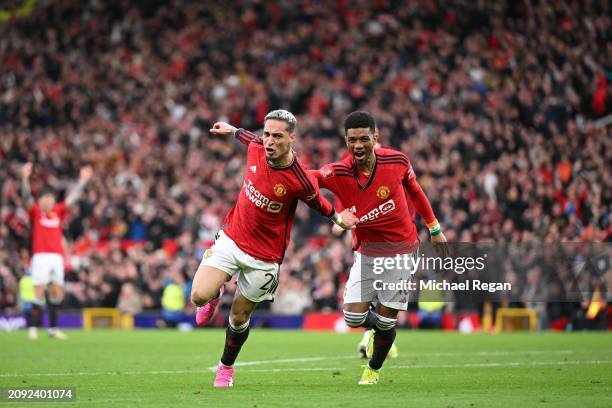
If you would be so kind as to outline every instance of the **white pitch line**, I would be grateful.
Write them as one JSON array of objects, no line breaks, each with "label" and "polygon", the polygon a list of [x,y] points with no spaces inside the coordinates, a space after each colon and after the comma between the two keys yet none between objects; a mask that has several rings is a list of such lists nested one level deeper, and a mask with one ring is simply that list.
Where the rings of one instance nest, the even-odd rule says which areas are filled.
[{"label": "white pitch line", "polygon": [[[462,356],[494,356],[517,355],[560,354],[572,354],[575,350],[533,350],[531,351],[493,351],[471,352],[448,352],[402,353],[402,357],[439,357]],[[268,360],[261,360],[245,362],[237,362],[234,366],[248,366],[272,364],[297,363],[323,361],[333,361],[349,359],[355,359],[355,355],[345,356],[324,356]],[[211,371],[216,371],[217,365],[207,367]]]},{"label": "white pitch line", "polygon": [[[476,363],[452,364],[424,364],[387,366],[386,369],[415,369],[438,368],[475,368],[498,367],[533,366],[560,365],[593,365],[612,364],[612,360],[576,360],[572,361],[543,361],[521,362],[498,362]],[[146,371],[130,371],[84,372],[40,373],[25,373],[21,374],[13,373],[6,373],[0,374],[0,377],[58,377],[79,376],[148,375],[187,374],[196,374],[210,372],[202,369],[200,370],[168,370]],[[282,368],[260,369],[250,369],[240,370],[241,373],[246,372],[280,372],[303,371],[334,371],[347,370],[347,367],[307,367],[303,368]]]},{"label": "white pitch line", "polygon": [[530,366],[564,365],[599,365],[612,364],[612,360],[572,360],[568,361],[542,361],[520,362],[496,362],[474,363],[455,364],[407,365],[388,366],[389,369],[409,369],[432,368],[475,368],[498,367]]},{"label": "white pitch line", "polygon": [[[356,359],[355,355],[345,356],[320,356],[314,357],[292,358],[288,359],[268,360],[264,360],[243,362],[239,362],[235,363],[235,366],[249,366],[265,364],[286,363],[316,362],[317,361],[341,360],[348,359]],[[218,366],[213,366],[211,367],[215,368]]]},{"label": "white pitch line", "polygon": [[[297,363],[313,362],[322,361],[332,361],[353,359],[357,359],[356,354],[355,355],[335,356],[320,356],[314,357],[292,358],[288,359],[268,360],[260,360],[243,362],[239,362],[235,363],[234,367],[252,366],[259,365],[274,364]],[[216,371],[217,365],[208,367],[208,370],[212,371]]]},{"label": "white pitch line", "polygon": [[199,370],[168,370],[146,371],[117,371],[95,372],[71,372],[49,373],[4,373],[0,374],[0,378],[5,377],[3,378],[10,377],[12,378],[17,377],[51,377],[92,376],[107,376],[138,375],[149,375],[172,374],[190,374],[207,373],[211,371],[205,369],[201,369]]},{"label": "white pitch line", "polygon": [[[507,367],[528,366],[583,365],[599,365],[612,364],[612,360],[576,360],[572,361],[555,361],[509,362],[476,363],[454,364],[431,364],[386,366],[384,370],[397,369],[419,369],[442,368],[484,368]],[[240,370],[240,373],[248,372],[252,373],[259,372],[279,372],[302,371],[335,371],[346,370],[346,367],[316,367],[312,368],[283,368],[261,369],[252,369]]]},{"label": "white pitch line", "polygon": [[[206,369],[182,370],[129,371],[81,372],[39,373],[0,373],[0,378],[30,377],[50,377],[91,376],[136,375],[190,374],[204,373],[216,370],[216,365]],[[489,352],[485,351],[481,352],[446,352],[416,353],[402,354],[403,357],[440,356],[440,357],[457,356],[489,356],[512,355],[551,354],[573,354],[574,350],[554,350],[550,351],[536,350],[529,351],[493,351]],[[248,366],[283,363],[298,363],[322,361],[333,361],[351,359],[358,360],[354,354],[350,356],[322,356],[272,360],[264,360],[245,362],[238,362],[235,366]],[[314,367],[310,368],[284,368],[245,370],[247,372],[268,371],[272,372],[281,371],[333,371],[347,369],[340,367]],[[469,365],[439,365],[434,364],[430,365],[389,366],[389,368],[452,368],[469,367]],[[505,363],[473,363],[476,364],[492,364],[507,364]],[[564,364],[569,362],[557,362],[553,364]],[[605,361],[600,364],[606,364],[609,362]]]}]

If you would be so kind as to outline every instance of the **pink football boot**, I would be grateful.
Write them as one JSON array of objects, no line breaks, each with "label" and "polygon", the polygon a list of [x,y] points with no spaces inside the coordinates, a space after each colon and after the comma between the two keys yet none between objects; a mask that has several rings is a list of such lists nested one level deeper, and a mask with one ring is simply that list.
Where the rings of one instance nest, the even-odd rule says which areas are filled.
[{"label": "pink football boot", "polygon": [[212,300],[206,304],[202,306],[197,308],[196,313],[196,325],[201,326],[206,325],[211,319],[222,296],[224,292],[224,284],[220,289],[219,296],[215,299]]},{"label": "pink football boot", "polygon": [[233,387],[233,380],[234,368],[231,366],[226,366],[220,362],[217,368],[216,377],[213,386],[216,387]]}]

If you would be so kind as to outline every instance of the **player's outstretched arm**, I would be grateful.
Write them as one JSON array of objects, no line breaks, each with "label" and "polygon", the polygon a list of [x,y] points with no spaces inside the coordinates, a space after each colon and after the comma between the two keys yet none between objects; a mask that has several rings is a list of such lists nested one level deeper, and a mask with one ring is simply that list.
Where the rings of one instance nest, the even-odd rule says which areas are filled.
[{"label": "player's outstretched arm", "polygon": [[21,171],[21,190],[20,188],[21,197],[25,205],[28,209],[33,206],[34,200],[31,191],[29,180],[31,176],[32,172],[32,163],[27,162],[22,168]]},{"label": "player's outstretched arm", "polygon": [[337,213],[330,202],[320,194],[319,185],[321,184],[323,188],[327,187],[319,170],[308,170],[306,173],[299,165],[296,169],[300,174],[305,183],[307,189],[302,199],[308,205],[323,215],[329,217],[332,222],[344,229],[354,229],[358,221],[357,217],[351,212],[347,210]]},{"label": "player's outstretched arm", "polygon": [[78,182],[74,189],[70,192],[66,198],[66,205],[71,206],[78,201],[81,196],[86,185],[93,176],[93,170],[91,166],[86,166],[81,168]]},{"label": "player's outstretched arm", "polygon": [[442,231],[439,223],[436,218],[430,203],[428,199],[417,180],[411,167],[409,169],[404,180],[404,186],[413,203],[416,210],[425,221],[430,233],[430,238],[435,247],[440,255],[445,257],[449,255],[449,250],[446,238]]},{"label": "player's outstretched arm", "polygon": [[215,135],[222,136],[233,136],[242,143],[247,145],[252,142],[257,142],[261,143],[261,138],[257,135],[247,130],[241,128],[237,128],[230,124],[225,122],[216,122],[210,130],[209,129],[210,133]]},{"label": "player's outstretched arm", "polygon": [[[354,217],[354,222],[346,228],[339,223],[333,220],[334,224],[332,228],[332,233],[337,236],[341,235],[345,229],[353,229],[358,222],[358,220],[355,215],[351,212],[347,215],[344,210],[339,215],[344,224],[344,220],[352,222]],[[308,170],[308,174],[312,180],[316,180],[319,187],[327,189],[333,192],[334,191],[333,186],[330,179],[326,180],[323,176],[322,170]],[[342,204],[336,195],[335,196],[334,204],[336,209],[342,208]]]}]

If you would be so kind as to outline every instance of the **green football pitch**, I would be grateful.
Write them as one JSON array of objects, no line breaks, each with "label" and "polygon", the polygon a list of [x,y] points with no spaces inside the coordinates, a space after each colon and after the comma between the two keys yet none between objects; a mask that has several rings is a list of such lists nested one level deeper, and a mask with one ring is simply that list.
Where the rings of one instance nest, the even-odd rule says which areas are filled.
[{"label": "green football pitch", "polygon": [[[92,332],[70,331],[68,341],[49,340],[45,335],[36,341],[28,340],[25,332],[0,333],[0,387],[75,387],[77,403],[55,403],[51,406],[131,407],[226,406],[242,407],[305,406],[383,407],[389,406],[446,407],[534,406],[543,407],[559,406],[612,407],[612,333],[526,333],[460,335],[455,333],[400,331],[396,340],[401,355],[396,359],[386,361],[379,385],[357,386],[364,361],[357,358],[356,347],[361,333],[341,334],[253,329],[236,365],[235,384],[232,389],[212,389],[214,375],[210,368],[217,364],[223,346],[224,332],[220,330],[200,330],[189,332],[146,330],[130,332],[96,331]],[[0,402],[0,406],[39,407],[51,405]]]}]

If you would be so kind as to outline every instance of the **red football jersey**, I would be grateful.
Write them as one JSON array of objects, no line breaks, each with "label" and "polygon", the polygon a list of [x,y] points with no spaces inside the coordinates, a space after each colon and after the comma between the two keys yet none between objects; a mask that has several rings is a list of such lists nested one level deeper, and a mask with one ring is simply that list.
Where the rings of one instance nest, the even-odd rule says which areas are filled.
[{"label": "red football jersey", "polygon": [[[414,206],[410,198],[408,190],[405,187],[404,191],[406,196],[408,208],[410,214],[410,218],[415,222],[416,212]],[[339,212],[343,211],[344,207],[337,195],[334,195],[334,200],[333,204],[336,211]],[[351,230],[353,240],[353,244],[358,241],[356,234],[356,228]],[[340,159],[343,160],[347,159],[352,156],[346,151]],[[313,176],[320,178],[317,172]]]},{"label": "red football jersey", "polygon": [[44,213],[36,203],[29,210],[29,214],[32,232],[32,253],[56,253],[63,254],[64,250],[62,240],[63,234],[61,225],[67,214],[67,207],[64,202],[55,205],[51,211]]},{"label": "red football jersey", "polygon": [[[409,212],[412,219],[414,221],[416,216],[416,212],[413,204],[410,198],[409,193],[406,188],[405,191],[408,207]],[[344,208],[340,200],[337,196],[334,196],[334,207],[337,212],[340,212],[344,210]],[[343,161],[351,157],[350,153],[347,151],[342,155],[341,160]],[[354,235],[354,229],[353,232]]]},{"label": "red football jersey", "polygon": [[236,134],[238,141],[248,145],[247,162],[243,185],[236,203],[225,219],[224,231],[236,244],[241,250],[254,257],[263,261],[281,263],[290,240],[290,233],[299,199],[326,217],[332,217],[334,210],[332,206],[320,193],[317,182],[312,175],[309,175],[295,154],[293,163],[284,168],[273,168],[267,162],[261,138],[255,134],[240,128]]},{"label": "red football jersey", "polygon": [[324,166],[321,170],[312,172],[319,182],[320,187],[332,191],[340,200],[344,208],[352,209],[360,220],[354,232],[353,250],[361,250],[366,242],[374,251],[381,252],[376,247],[398,250],[414,250],[419,241],[409,202],[408,186],[416,181],[415,174],[407,157],[402,153],[391,149],[375,148],[376,162],[369,178],[363,176],[350,155],[341,161]]}]

